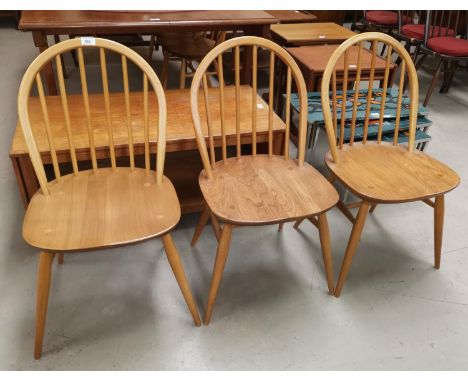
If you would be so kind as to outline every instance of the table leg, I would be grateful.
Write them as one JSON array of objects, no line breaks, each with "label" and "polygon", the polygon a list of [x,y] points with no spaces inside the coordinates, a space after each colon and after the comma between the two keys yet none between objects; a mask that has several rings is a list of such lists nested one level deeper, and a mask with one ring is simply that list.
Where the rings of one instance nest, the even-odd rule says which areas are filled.
[{"label": "table leg", "polygon": [[[57,89],[53,70],[52,63],[50,62],[44,66],[44,69],[49,95],[57,95]],[[33,31],[33,38],[35,46],[38,47],[41,53],[48,48],[47,37],[42,31],[38,30],[39,31]]]},{"label": "table leg", "polygon": [[[21,176],[22,181],[21,185],[17,177],[20,190],[22,194],[23,200],[26,206],[28,205],[30,200],[39,188],[39,184],[31,161],[29,156],[22,156],[16,158],[18,167],[18,171]],[[15,173],[16,175],[16,168]]]},{"label": "table leg", "polygon": [[22,170],[17,158],[15,157],[10,157],[15,175],[17,183],[21,198],[25,207],[26,209],[30,201],[29,200],[25,184],[23,177]]},{"label": "table leg", "polygon": [[274,134],[273,143],[274,141],[273,148],[273,154],[276,155],[284,155],[285,144],[284,143],[285,138],[285,134],[284,130],[279,132],[275,132]]}]

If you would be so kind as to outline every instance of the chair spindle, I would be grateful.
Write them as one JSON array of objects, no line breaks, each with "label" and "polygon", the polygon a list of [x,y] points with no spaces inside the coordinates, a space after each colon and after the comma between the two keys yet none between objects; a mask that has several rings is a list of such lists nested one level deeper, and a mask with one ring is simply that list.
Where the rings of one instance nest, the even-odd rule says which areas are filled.
[{"label": "chair spindle", "polygon": [[127,122],[128,142],[130,162],[130,166],[133,171],[135,167],[133,137],[131,115],[130,99],[128,73],[127,60],[126,56],[122,56],[122,69],[124,89],[125,101],[126,116]]}]

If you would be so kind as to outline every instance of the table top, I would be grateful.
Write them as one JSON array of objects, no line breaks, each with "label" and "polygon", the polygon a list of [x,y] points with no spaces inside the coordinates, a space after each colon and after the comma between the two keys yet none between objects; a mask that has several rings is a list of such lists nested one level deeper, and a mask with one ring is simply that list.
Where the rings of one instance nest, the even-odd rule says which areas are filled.
[{"label": "table top", "polygon": [[320,44],[333,43],[340,43],[355,35],[356,33],[337,24],[333,23],[298,23],[294,24],[276,24],[271,26],[271,33],[273,38],[284,44],[293,45]]},{"label": "table top", "polygon": [[[167,145],[189,142],[196,146],[190,106],[190,89],[174,89],[165,91],[168,112],[167,121]],[[76,149],[89,149],[89,144],[82,95],[68,95],[68,100],[73,138]],[[104,98],[102,94],[90,94],[89,99],[91,115],[91,123],[94,135],[96,149],[108,147],[108,139]],[[123,146],[128,144],[124,93],[110,93],[110,105],[115,146]],[[68,150],[68,143],[60,96],[47,96],[47,103],[55,146],[57,151]],[[39,150],[44,153],[49,152],[49,148],[40,103],[38,97],[31,97],[29,106],[31,122]],[[130,97],[134,146],[144,145],[143,92],[131,92]],[[240,107],[242,111],[240,126],[241,134],[251,133],[252,110],[251,105],[252,89],[248,84],[240,87]],[[235,102],[235,86],[226,86],[225,91],[225,127],[228,136],[234,136],[236,131]],[[221,136],[220,121],[219,93],[218,88],[210,88],[209,97],[214,136]],[[268,132],[268,118],[269,110],[268,105],[261,97],[257,95],[257,114],[257,133]],[[149,98],[150,142],[156,142],[156,128],[158,121],[158,111],[155,94],[151,91]],[[27,154],[27,149],[21,129],[18,122],[9,154],[13,156]],[[203,127],[207,137],[206,116],[203,94],[199,100],[199,109]],[[273,131],[284,130],[285,124],[277,115],[273,113]]]},{"label": "table top", "polygon": [[274,17],[281,23],[294,23],[313,22],[318,18],[314,15],[297,10],[266,10],[266,12]]},{"label": "table top", "polygon": [[265,25],[279,22],[275,17],[263,11],[241,11],[237,10],[229,11],[216,11],[206,10],[204,11],[23,11],[19,24],[19,30],[64,30],[93,28],[103,30],[110,28],[148,28],[161,26],[192,27],[205,27],[237,25]]},{"label": "table top", "polygon": [[[291,47],[286,49],[300,64],[316,74],[323,74],[329,60],[334,51],[340,46],[338,45],[308,45],[310,46]],[[359,47],[353,46],[348,49],[348,68],[349,72],[356,72],[357,68]],[[370,71],[372,54],[368,49],[363,48],[361,55],[361,71]],[[386,60],[376,55],[375,66],[375,71],[384,71],[386,67]],[[335,67],[337,72],[344,72],[344,55],[340,56]],[[395,66],[392,62],[390,65],[390,71]]]}]

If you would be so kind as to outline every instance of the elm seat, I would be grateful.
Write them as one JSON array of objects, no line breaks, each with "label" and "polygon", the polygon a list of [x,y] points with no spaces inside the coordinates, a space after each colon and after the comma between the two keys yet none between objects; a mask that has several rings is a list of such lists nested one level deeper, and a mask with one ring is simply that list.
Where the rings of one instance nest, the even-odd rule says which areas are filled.
[{"label": "elm seat", "polygon": [[[424,34],[425,24],[406,24],[402,26],[401,30],[404,35],[408,37],[413,38],[417,40],[424,40]],[[436,26],[429,28],[429,35],[439,35],[439,29],[440,31],[440,35],[447,36],[455,36],[456,34],[454,30],[450,28]]]},{"label": "elm seat", "polygon": [[380,203],[394,203],[425,199],[446,193],[455,188],[460,182],[459,175],[444,164],[420,151],[410,152],[406,147],[395,146],[390,143],[356,143],[352,146],[345,145],[339,155],[339,162],[335,164],[329,151],[324,159],[328,168],[359,197]]},{"label": "elm seat", "polygon": [[221,161],[215,163],[212,180],[208,178],[204,170],[200,173],[199,181],[203,195],[212,213],[224,221],[236,224],[241,224],[253,225],[286,221],[322,213],[333,207],[338,201],[338,194],[332,185],[314,168],[305,162],[303,166],[298,166],[297,161],[279,156],[258,155],[255,157],[247,156],[228,158],[225,163]]},{"label": "elm seat", "polygon": [[457,37],[447,37],[434,37],[427,40],[427,46],[432,50],[438,53],[451,56],[462,57],[468,57],[468,40],[456,38]]},{"label": "elm seat", "polygon": [[[99,168],[95,174],[92,170],[80,172],[77,176],[70,174],[62,177],[60,182],[53,181],[48,184],[50,195],[45,195],[39,190],[32,198],[26,213],[23,226],[23,237],[30,245],[51,252],[70,252],[128,244],[163,235],[172,229],[180,219],[180,208],[176,192],[171,182],[165,176],[161,185],[157,186],[155,172],[151,170],[147,176],[145,169],[118,167],[114,170],[110,168]],[[88,227],[87,232],[94,232],[92,236],[83,237],[82,231],[76,227]],[[127,230],[116,229],[116,225],[121,225],[124,220]]]}]

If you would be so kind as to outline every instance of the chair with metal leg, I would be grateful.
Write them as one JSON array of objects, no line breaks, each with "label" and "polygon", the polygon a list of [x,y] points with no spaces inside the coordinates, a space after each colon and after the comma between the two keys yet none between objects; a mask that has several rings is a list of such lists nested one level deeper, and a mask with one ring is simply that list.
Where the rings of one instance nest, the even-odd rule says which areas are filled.
[{"label": "chair with metal leg", "polygon": [[[161,236],[170,264],[196,325],[201,323],[180,259],[170,233],[179,221],[181,212],[176,192],[170,180],[163,175],[166,143],[166,100],[159,79],[146,61],[132,50],[116,42],[98,38],[88,37],[68,40],[57,44],[40,54],[27,69],[20,86],[18,98],[19,119],[32,163],[39,182],[40,188],[32,198],[26,212],[23,225],[23,237],[26,242],[40,250],[37,289],[36,334],[34,355],[36,359],[41,357],[51,277],[51,269],[55,254],[59,254],[59,262],[62,254],[109,248],[136,243]],[[58,152],[55,148],[54,135],[41,78],[41,70],[53,59],[56,65],[63,115],[62,127],[67,133],[69,149]],[[112,96],[109,92],[106,59],[106,52],[119,55],[121,60],[123,88],[128,129],[128,138],[114,137],[110,111]],[[103,126],[93,126],[91,120],[84,52],[91,49],[97,50],[99,54],[103,89]],[[136,99],[130,96],[127,67],[131,62],[142,71],[141,82],[143,90],[140,101],[144,106],[144,136],[133,137],[130,99]],[[61,58],[62,54],[73,50],[77,52],[81,84],[82,107],[75,109],[69,108]],[[91,158],[92,170],[79,169],[80,147],[75,147],[70,117],[71,113],[80,113],[87,128]],[[35,83],[43,114],[42,130],[34,128],[29,109]],[[49,143],[55,179],[49,181],[36,142],[40,139]],[[117,167],[115,151],[118,146],[128,148],[130,167]],[[157,130],[157,152],[155,166],[156,172],[151,169],[149,140],[150,132]],[[59,165],[57,155],[69,155],[73,170],[72,174],[64,174]],[[97,147],[110,151],[112,167],[98,167],[98,162],[102,154]],[[144,155],[144,168],[138,168],[135,163],[136,150]],[[158,107],[157,122],[150,120],[149,109]]]},{"label": "chair with metal leg", "polygon": [[[333,275],[329,233],[326,212],[338,202],[338,194],[331,184],[312,166],[304,162],[307,110],[307,94],[304,80],[300,70],[294,60],[283,48],[269,40],[250,36],[231,39],[217,46],[202,60],[194,76],[191,88],[191,108],[196,137],[204,168],[199,177],[199,184],[207,205],[207,210],[201,217],[199,226],[205,224],[211,213],[222,225],[204,320],[206,325],[210,322],[216,297],[229,251],[231,236],[234,227],[278,224],[303,218],[308,218],[318,227],[329,292],[333,292]],[[257,89],[257,54],[260,49],[267,49],[270,55],[269,92],[269,131],[268,154],[258,154],[256,139]],[[273,155],[273,114],[275,69],[274,60],[281,60],[287,68],[286,105],[286,135],[284,145],[284,155]],[[252,74],[251,101],[252,120],[250,126],[240,128],[240,92],[243,91],[240,85],[240,47],[252,49]],[[299,134],[298,157],[294,159],[289,157],[289,122],[291,87],[293,78],[300,98]],[[236,146],[232,157],[228,157],[225,129],[225,118],[228,113],[236,120]],[[235,86],[225,86],[223,71],[223,54],[233,51],[235,66],[234,72]],[[211,111],[210,104],[201,100],[208,100],[208,93],[213,91],[219,93],[220,126],[212,126]],[[219,77],[219,87],[208,87],[206,71],[214,61],[218,61]],[[236,110],[224,110],[224,93],[236,92]],[[213,133],[215,129],[221,132],[221,158],[216,159]],[[249,155],[242,155],[241,141],[247,136],[251,137],[251,149]],[[202,126],[200,108],[205,104],[207,126]]]}]

